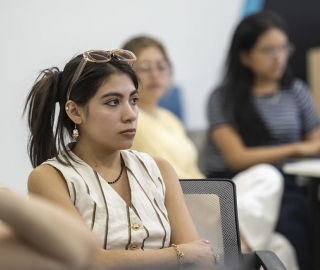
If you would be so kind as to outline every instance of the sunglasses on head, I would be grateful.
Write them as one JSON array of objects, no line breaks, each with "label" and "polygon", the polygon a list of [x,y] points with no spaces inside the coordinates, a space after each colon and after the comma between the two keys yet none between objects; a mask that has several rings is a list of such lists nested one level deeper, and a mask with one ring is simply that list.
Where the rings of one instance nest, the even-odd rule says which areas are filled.
[{"label": "sunglasses on head", "polygon": [[136,57],[131,51],[119,49],[116,49],[111,51],[97,50],[93,50],[87,51],[83,53],[83,57],[76,70],[74,74],[67,92],[67,102],[70,98],[70,96],[72,88],[75,83],[80,77],[85,66],[87,62],[93,62],[98,63],[109,62],[113,58],[126,62],[132,66],[134,62],[136,59]]}]

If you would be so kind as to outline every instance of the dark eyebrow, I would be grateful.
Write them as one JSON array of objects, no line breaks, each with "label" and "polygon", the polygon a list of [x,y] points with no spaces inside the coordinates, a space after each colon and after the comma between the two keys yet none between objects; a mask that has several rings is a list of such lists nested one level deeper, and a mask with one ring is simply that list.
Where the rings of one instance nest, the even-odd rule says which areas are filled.
[{"label": "dark eyebrow", "polygon": [[135,90],[131,92],[130,96],[132,96],[139,93],[138,90],[135,89]]},{"label": "dark eyebrow", "polygon": [[[121,97],[122,99],[123,95],[121,93],[117,92],[111,92],[106,94],[102,96],[101,95],[101,99],[112,96]],[[134,90],[130,93],[130,97],[136,94],[138,94],[138,90],[134,89],[136,90]]]}]

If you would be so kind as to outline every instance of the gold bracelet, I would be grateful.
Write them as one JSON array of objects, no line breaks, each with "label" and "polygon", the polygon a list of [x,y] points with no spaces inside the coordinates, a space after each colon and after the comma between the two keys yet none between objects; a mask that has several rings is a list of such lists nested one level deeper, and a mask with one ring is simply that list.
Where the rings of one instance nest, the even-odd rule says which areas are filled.
[{"label": "gold bracelet", "polygon": [[182,270],[184,269],[182,262],[182,259],[184,255],[184,253],[180,251],[177,245],[175,244],[171,244],[171,248],[172,246],[175,250],[177,255],[177,257],[179,264],[179,269]]}]

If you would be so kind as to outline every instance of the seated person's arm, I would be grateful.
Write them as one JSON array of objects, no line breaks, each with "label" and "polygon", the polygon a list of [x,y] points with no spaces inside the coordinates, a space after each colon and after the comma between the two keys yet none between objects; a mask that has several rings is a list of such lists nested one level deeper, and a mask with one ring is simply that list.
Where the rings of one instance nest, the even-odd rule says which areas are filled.
[{"label": "seated person's arm", "polygon": [[0,218],[3,222],[0,226],[0,256],[1,268],[8,270],[13,269],[47,269],[85,269],[93,254],[97,247],[97,244],[92,234],[79,225],[79,222],[71,217],[61,209],[39,198],[34,198],[28,199],[10,192],[4,188],[0,188]]},{"label": "seated person's arm", "polygon": [[[227,163],[232,170],[238,171],[246,169],[254,165],[262,163],[276,164],[292,156],[297,156],[312,155],[320,153],[320,140],[304,141],[302,142],[273,146],[249,147],[245,146],[238,132],[229,124],[225,124],[217,127],[211,130],[211,138],[215,143],[225,159]],[[315,131],[316,135],[319,131]]]},{"label": "seated person's arm", "polygon": [[320,140],[320,127],[317,127],[317,128],[310,132],[306,134],[305,139],[305,140],[309,141],[316,140]]}]

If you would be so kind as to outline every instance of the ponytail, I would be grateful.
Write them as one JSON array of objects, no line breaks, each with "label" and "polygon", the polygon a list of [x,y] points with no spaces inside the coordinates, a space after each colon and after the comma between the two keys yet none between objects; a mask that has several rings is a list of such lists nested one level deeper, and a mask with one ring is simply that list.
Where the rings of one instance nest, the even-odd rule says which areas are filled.
[{"label": "ponytail", "polygon": [[[37,167],[48,159],[55,158],[63,165],[70,166],[69,159],[77,162],[70,153],[75,144],[68,144],[73,141],[72,132],[74,128],[74,122],[69,118],[65,108],[67,92],[75,72],[83,58],[82,54],[71,59],[65,66],[62,73],[57,67],[43,70],[36,80],[27,97],[24,109],[24,114],[27,114],[27,118],[30,134],[28,144],[28,153],[33,167]],[[139,86],[139,79],[131,67],[125,62],[116,58],[112,58],[109,62],[95,63],[88,62],[85,67],[80,79],[74,84],[71,97],[72,101],[82,107],[86,106],[90,100],[96,93],[101,85],[112,75],[121,73],[129,75],[137,90]],[[58,105],[59,114],[56,116],[56,105]],[[63,158],[59,155],[63,153]]]},{"label": "ponytail", "polygon": [[33,167],[36,167],[49,158],[56,156],[58,152],[53,129],[55,116],[56,104],[58,101],[58,92],[61,75],[61,73],[57,67],[43,70],[36,80],[27,98],[24,110],[24,115],[27,111],[28,121],[28,125],[30,130],[30,134],[28,144],[28,153]]}]

